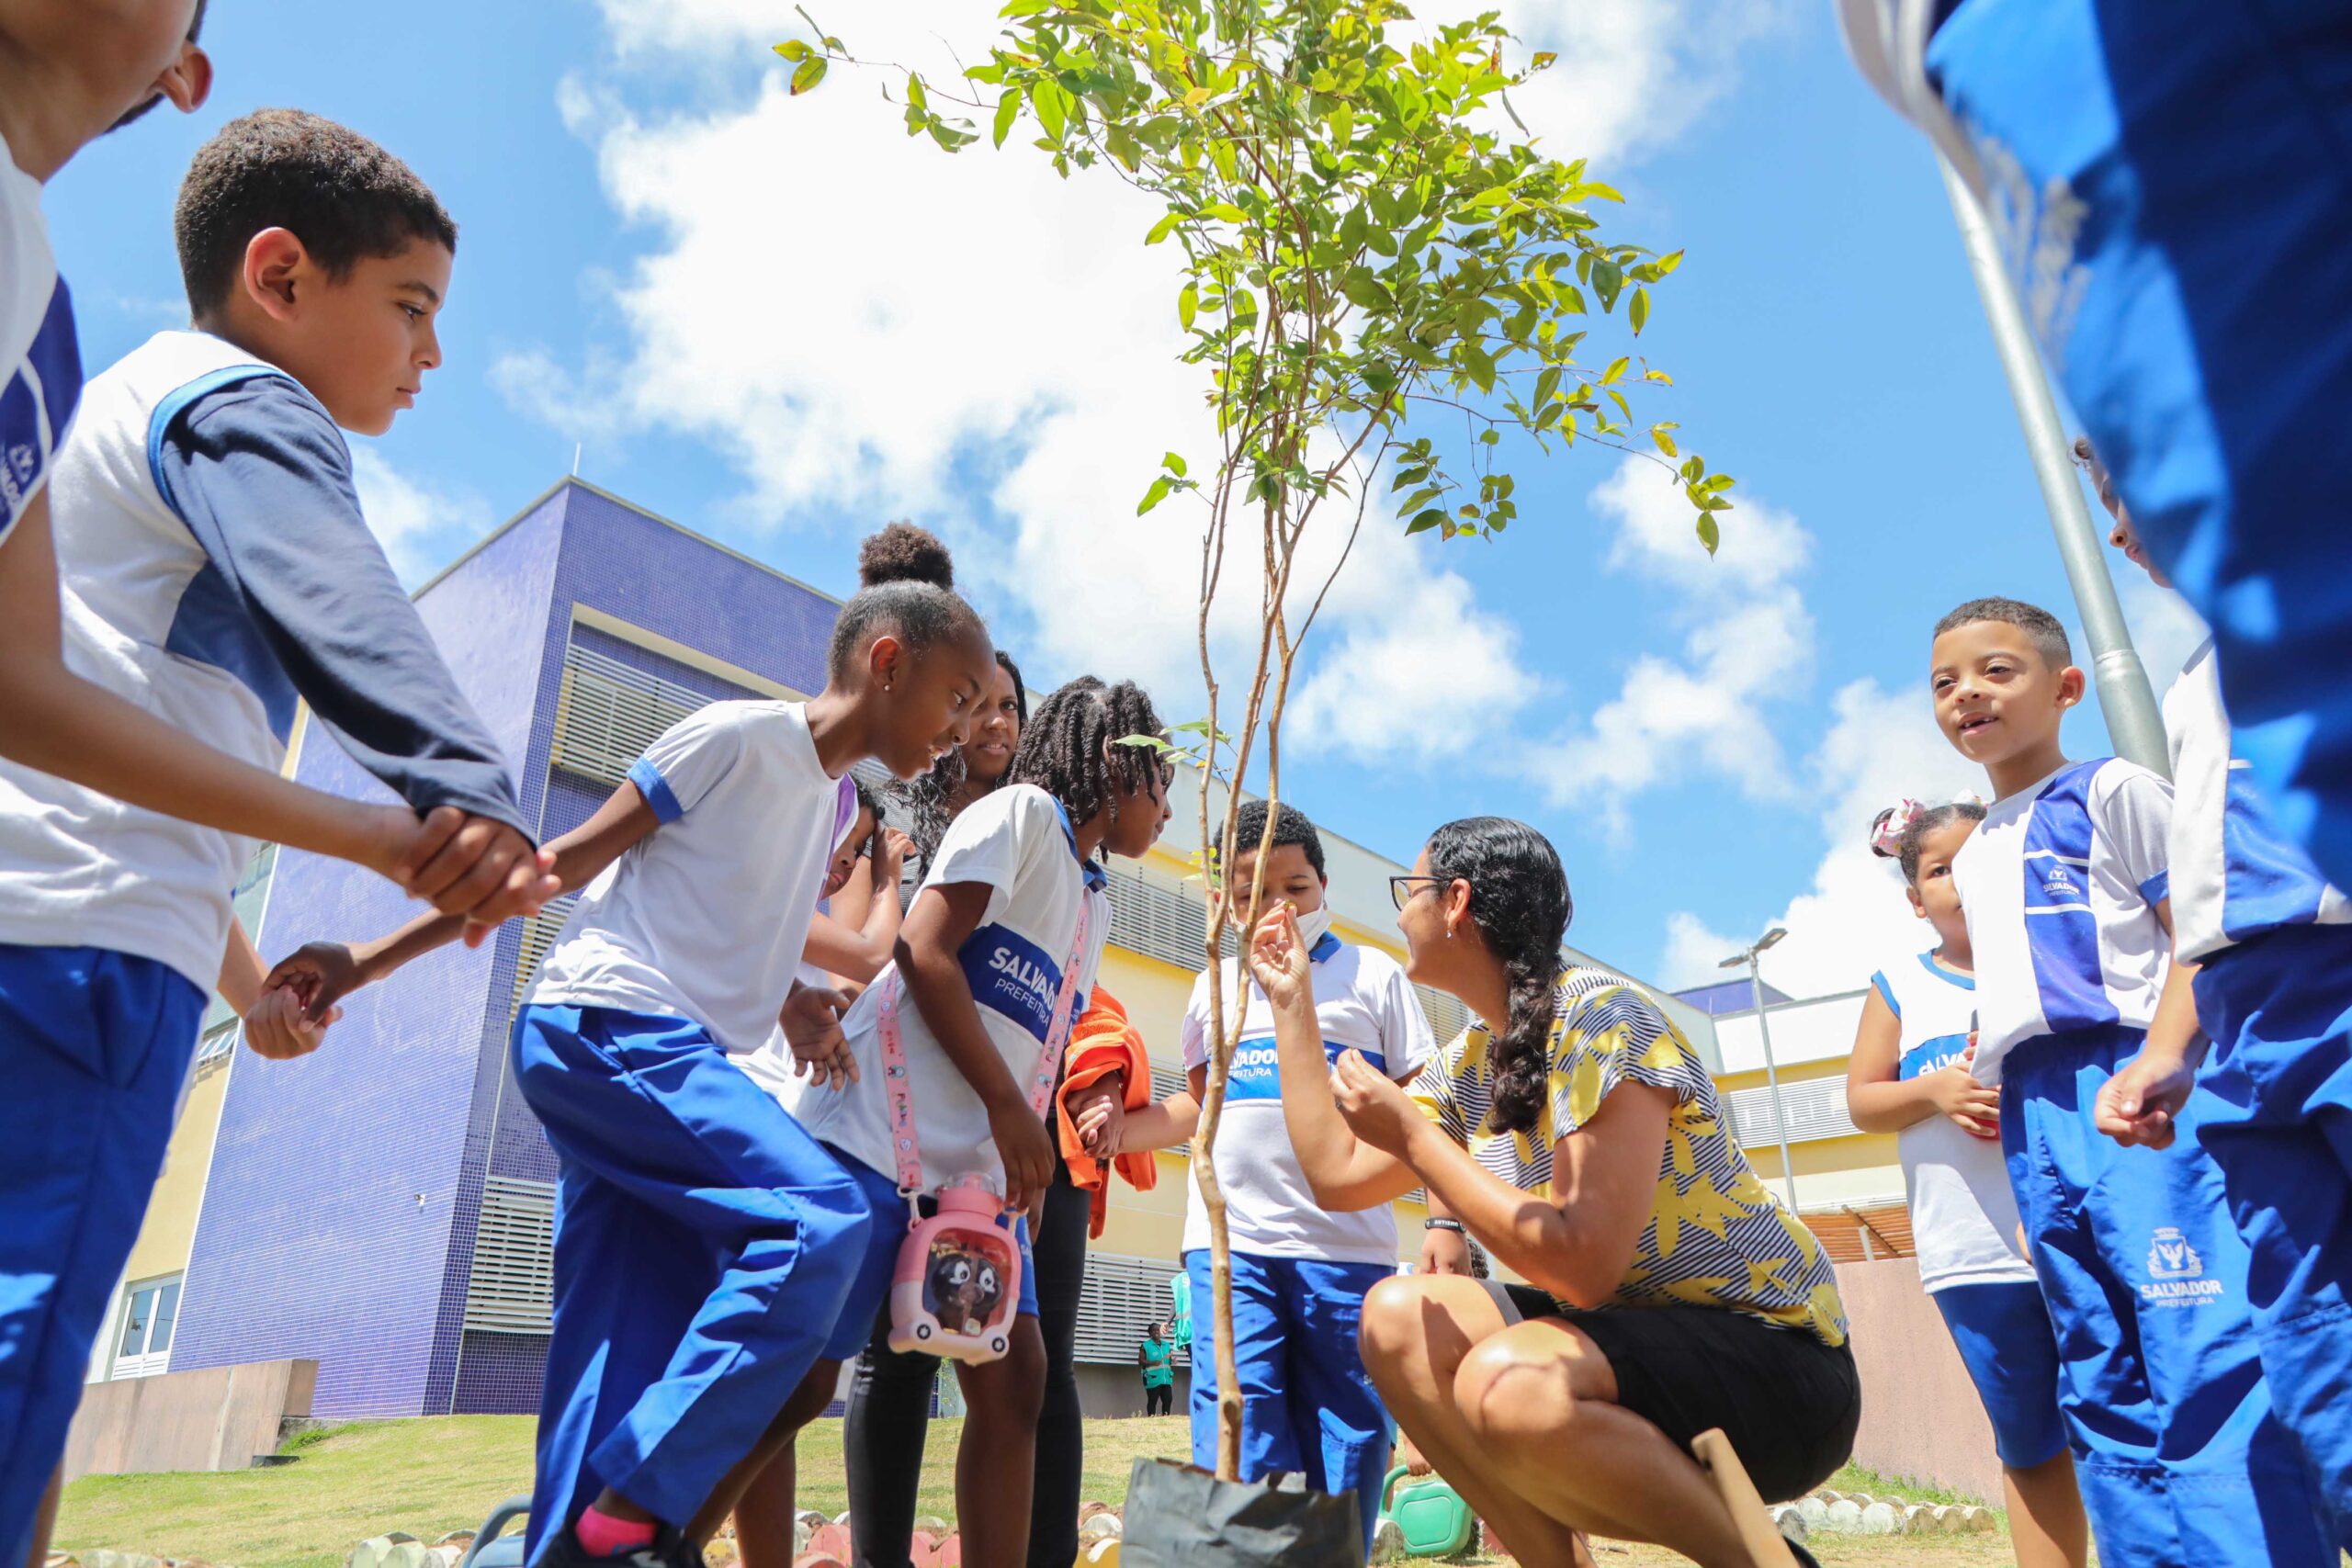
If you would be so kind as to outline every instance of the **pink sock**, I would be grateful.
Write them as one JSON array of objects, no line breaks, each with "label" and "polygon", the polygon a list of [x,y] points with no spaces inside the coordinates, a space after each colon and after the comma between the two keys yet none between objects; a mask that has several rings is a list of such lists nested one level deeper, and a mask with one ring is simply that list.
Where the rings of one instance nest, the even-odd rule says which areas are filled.
[{"label": "pink sock", "polygon": [[575,1535],[585,1551],[594,1557],[615,1557],[635,1549],[650,1546],[655,1540],[655,1525],[649,1521],[628,1521],[606,1514],[592,1505],[582,1516],[575,1528]]}]

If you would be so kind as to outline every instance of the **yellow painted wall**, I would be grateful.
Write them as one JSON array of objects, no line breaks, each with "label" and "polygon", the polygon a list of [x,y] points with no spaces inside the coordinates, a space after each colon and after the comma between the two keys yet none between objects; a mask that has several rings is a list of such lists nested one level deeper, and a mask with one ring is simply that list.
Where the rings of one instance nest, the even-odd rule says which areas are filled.
[{"label": "yellow painted wall", "polygon": [[190,1088],[124,1276],[127,1280],[137,1281],[183,1271],[189,1257],[207,1172],[221,1111],[229,1073],[224,1061],[199,1078]]}]

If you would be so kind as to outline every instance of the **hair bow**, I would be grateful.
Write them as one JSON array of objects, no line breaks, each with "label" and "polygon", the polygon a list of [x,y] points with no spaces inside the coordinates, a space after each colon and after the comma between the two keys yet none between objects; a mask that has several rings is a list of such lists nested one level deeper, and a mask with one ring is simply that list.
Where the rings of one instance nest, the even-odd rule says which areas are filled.
[{"label": "hair bow", "polygon": [[1882,811],[1872,822],[1870,842],[1874,853],[1884,858],[1899,858],[1905,836],[1910,825],[1922,810],[1920,803],[1905,797],[1895,805]]}]

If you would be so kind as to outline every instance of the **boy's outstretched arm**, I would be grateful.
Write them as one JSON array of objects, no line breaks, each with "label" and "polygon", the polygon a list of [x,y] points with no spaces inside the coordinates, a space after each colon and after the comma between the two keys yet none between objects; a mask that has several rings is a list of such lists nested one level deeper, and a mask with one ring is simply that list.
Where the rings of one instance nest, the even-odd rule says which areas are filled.
[{"label": "boy's outstretched arm", "polygon": [[449,806],[468,815],[452,846],[465,860],[454,877],[458,894],[436,901],[440,908],[471,907],[480,923],[491,926],[536,905],[507,875],[512,867],[530,867],[536,852],[503,757],[461,692],[361,513],[345,439],[318,402],[288,378],[262,375],[209,392],[164,429],[153,463],[158,488],[221,576],[223,595],[240,611],[276,663],[256,694],[284,702],[289,684],[354,759],[421,813]]},{"label": "boy's outstretched arm", "polygon": [[1170,1148],[1186,1142],[1196,1133],[1201,1101],[1205,1093],[1206,1067],[1197,1066],[1189,1070],[1187,1089],[1142,1109],[1125,1112],[1117,1153],[1138,1153]]},{"label": "boy's outstretched arm", "polygon": [[[309,942],[277,962],[266,978],[261,1004],[245,1015],[248,1043],[263,1055],[300,1054],[297,1029],[322,1029],[342,998],[362,987],[381,980],[418,956],[446,944],[466,931],[470,922],[464,917],[435,914],[418,918],[382,937],[355,945],[325,941]],[[559,892],[583,887],[616,859],[659,827],[660,820],[635,782],[624,782],[585,823],[548,843]]]},{"label": "boy's outstretched arm", "polygon": [[0,546],[0,756],[132,805],[228,832],[318,852],[366,866],[442,908],[463,910],[458,875],[443,865],[430,886],[422,875],[466,822],[456,809],[420,817],[405,807],[353,801],[317,791],[232,758],[69,670],[61,658],[60,604],[45,490]]}]

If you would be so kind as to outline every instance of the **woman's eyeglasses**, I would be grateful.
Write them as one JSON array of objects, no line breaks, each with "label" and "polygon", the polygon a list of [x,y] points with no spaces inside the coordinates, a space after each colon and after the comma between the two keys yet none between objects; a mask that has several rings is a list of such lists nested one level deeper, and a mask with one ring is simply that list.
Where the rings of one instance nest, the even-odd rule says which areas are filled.
[{"label": "woman's eyeglasses", "polygon": [[1443,877],[1408,874],[1396,874],[1388,878],[1393,903],[1400,913],[1422,886],[1443,886],[1453,879]]}]

